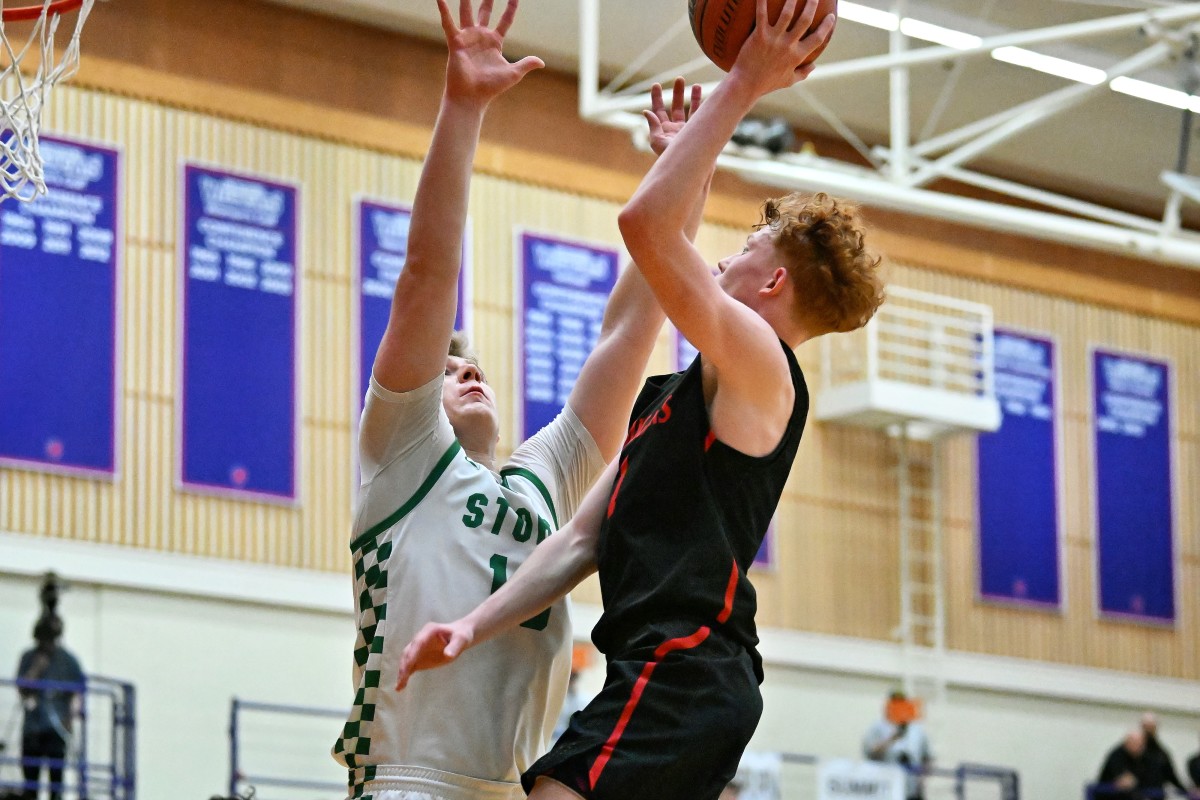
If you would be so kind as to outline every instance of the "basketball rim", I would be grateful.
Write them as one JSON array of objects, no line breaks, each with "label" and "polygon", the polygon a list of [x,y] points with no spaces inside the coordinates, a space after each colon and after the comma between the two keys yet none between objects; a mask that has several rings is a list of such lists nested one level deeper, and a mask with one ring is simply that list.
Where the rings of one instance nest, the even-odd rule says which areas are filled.
[{"label": "basketball rim", "polygon": [[42,16],[44,10],[47,15],[60,14],[73,10],[82,5],[83,0],[54,0],[47,6],[43,3],[3,8],[2,18],[4,22],[25,21],[35,20]]}]

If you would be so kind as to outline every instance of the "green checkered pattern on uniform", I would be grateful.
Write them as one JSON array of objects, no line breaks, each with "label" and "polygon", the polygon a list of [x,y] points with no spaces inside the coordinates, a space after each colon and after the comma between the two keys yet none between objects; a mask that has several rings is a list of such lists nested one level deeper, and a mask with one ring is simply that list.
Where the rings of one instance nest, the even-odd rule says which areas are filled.
[{"label": "green checkered pattern on uniform", "polygon": [[359,628],[354,651],[355,665],[364,670],[362,684],[356,695],[351,715],[334,747],[334,752],[345,756],[348,766],[357,768],[356,757],[369,754],[371,742],[369,728],[375,717],[376,706],[372,699],[380,684],[381,674],[378,668],[379,658],[371,659],[372,655],[378,656],[383,653],[384,636],[378,632],[379,624],[386,619],[388,573],[385,565],[392,552],[392,542],[386,542],[377,546],[374,537],[361,542],[354,559],[355,582],[358,589]]},{"label": "green checkered pattern on uniform", "polygon": [[395,525],[421,502],[462,448],[456,440],[444,453],[426,479],[409,500],[386,518],[366,531],[351,543],[354,566],[355,585],[358,592],[359,628],[354,651],[355,664],[364,671],[350,716],[334,746],[333,753],[342,756],[350,770],[351,797],[363,797],[364,784],[375,778],[375,766],[360,764],[359,758],[369,755],[371,746],[370,728],[375,718],[376,706],[373,699],[380,685],[381,673],[378,668],[382,659],[384,637],[379,631],[380,624],[386,619],[388,578],[387,566],[393,547],[390,539],[378,544],[379,536]]},{"label": "green checkered pattern on uniform", "polygon": [[[376,778],[376,766],[365,766],[365,767],[350,770],[348,782],[351,797],[363,800],[372,800],[373,795],[368,794],[364,794],[364,787],[366,783]],[[356,775],[357,772],[362,772],[361,776]]]}]

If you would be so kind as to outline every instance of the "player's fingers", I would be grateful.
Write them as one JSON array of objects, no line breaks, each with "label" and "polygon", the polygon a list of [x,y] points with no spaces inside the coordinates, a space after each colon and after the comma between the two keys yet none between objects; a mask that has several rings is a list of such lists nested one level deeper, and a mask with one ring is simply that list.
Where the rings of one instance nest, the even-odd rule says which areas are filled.
[{"label": "player's fingers", "polygon": [[768,12],[767,0],[757,0],[756,7],[756,28],[766,30],[770,27]]},{"label": "player's fingers", "polygon": [[671,120],[678,122],[682,122],[686,120],[686,114],[684,104],[685,91],[686,83],[682,77],[677,77],[674,82],[673,87],[672,97]]},{"label": "player's fingers", "polygon": [[833,14],[828,14],[819,25],[799,41],[798,45],[800,49],[802,60],[806,60],[809,55],[825,45],[832,33],[836,20]]},{"label": "player's fingers", "polygon": [[798,0],[786,0],[786,1],[775,24],[780,29],[785,31],[790,30],[795,17],[798,4]]},{"label": "player's fingers", "polygon": [[443,654],[447,659],[452,660],[458,657],[465,648],[467,643],[465,637],[457,633],[452,633],[449,638],[449,642],[443,650]]},{"label": "player's fingers", "polygon": [[447,0],[437,0],[442,27],[444,32],[447,37],[453,36],[457,31]]},{"label": "player's fingers", "polygon": [[819,0],[805,0],[804,4],[799,10],[798,16],[794,19],[789,27],[788,31],[804,34],[808,33],[812,24],[819,6]]},{"label": "player's fingers", "polygon": [[493,0],[482,0],[478,11],[477,20],[478,25],[483,26],[487,26],[489,23],[493,4]]},{"label": "player's fingers", "polygon": [[473,26],[473,13],[471,7],[471,0],[460,0],[459,19],[459,23],[462,28]]},{"label": "player's fingers", "polygon": [[406,646],[402,653],[400,663],[398,668],[396,690],[398,691],[404,689],[411,674],[411,659],[410,650],[412,645]]},{"label": "player's fingers", "polygon": [[668,118],[664,103],[661,84],[655,83],[651,88],[651,107],[650,111],[656,116],[659,121],[666,121]]},{"label": "player's fingers", "polygon": [[703,92],[701,84],[694,84],[691,89],[691,97],[689,117],[695,114],[701,105]]},{"label": "player's fingers", "polygon": [[505,36],[513,23],[518,9],[518,0],[509,0],[504,12],[495,30],[501,36]]},{"label": "player's fingers", "polygon": [[542,68],[546,65],[543,60],[534,56],[528,56],[517,62],[513,65],[517,70],[521,78],[533,71]]}]

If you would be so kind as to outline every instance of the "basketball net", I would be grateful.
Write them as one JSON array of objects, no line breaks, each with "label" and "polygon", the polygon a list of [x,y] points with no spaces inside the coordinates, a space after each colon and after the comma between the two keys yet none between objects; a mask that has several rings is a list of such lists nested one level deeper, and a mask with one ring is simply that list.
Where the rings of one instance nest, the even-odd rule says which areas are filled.
[{"label": "basketball net", "polygon": [[[53,0],[45,0],[28,39],[17,49],[9,37],[8,24],[0,20],[0,147],[0,199],[13,198],[21,202],[29,202],[46,193],[43,164],[39,148],[41,117],[49,92],[57,83],[74,75],[79,67],[80,34],[95,0],[84,0],[79,8],[74,32],[57,63],[54,42],[62,15],[49,12]],[[22,72],[22,61],[35,48],[40,58],[34,73],[29,65]],[[4,8],[4,0],[0,0],[0,13]]]}]

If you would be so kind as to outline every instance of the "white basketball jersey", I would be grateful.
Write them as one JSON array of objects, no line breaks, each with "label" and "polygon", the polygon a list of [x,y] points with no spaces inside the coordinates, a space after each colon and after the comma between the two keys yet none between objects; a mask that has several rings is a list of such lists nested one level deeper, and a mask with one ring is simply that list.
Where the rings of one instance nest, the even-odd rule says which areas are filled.
[{"label": "white basketball jersey", "polygon": [[358,628],[354,654],[355,702],[332,754],[350,770],[351,796],[357,796],[382,766],[411,766],[425,780],[430,770],[486,782],[514,782],[545,750],[565,694],[570,668],[570,627],[565,600],[509,632],[468,650],[449,666],[415,674],[403,692],[394,690],[401,650],[427,621],[449,622],[468,613],[506,581],[535,548],[573,513],[587,488],[605,466],[594,442],[570,409],[516,451],[498,475],[471,460],[459,444],[441,405],[442,378],[404,395],[389,392],[372,379],[360,428],[361,485],[352,545]]}]

